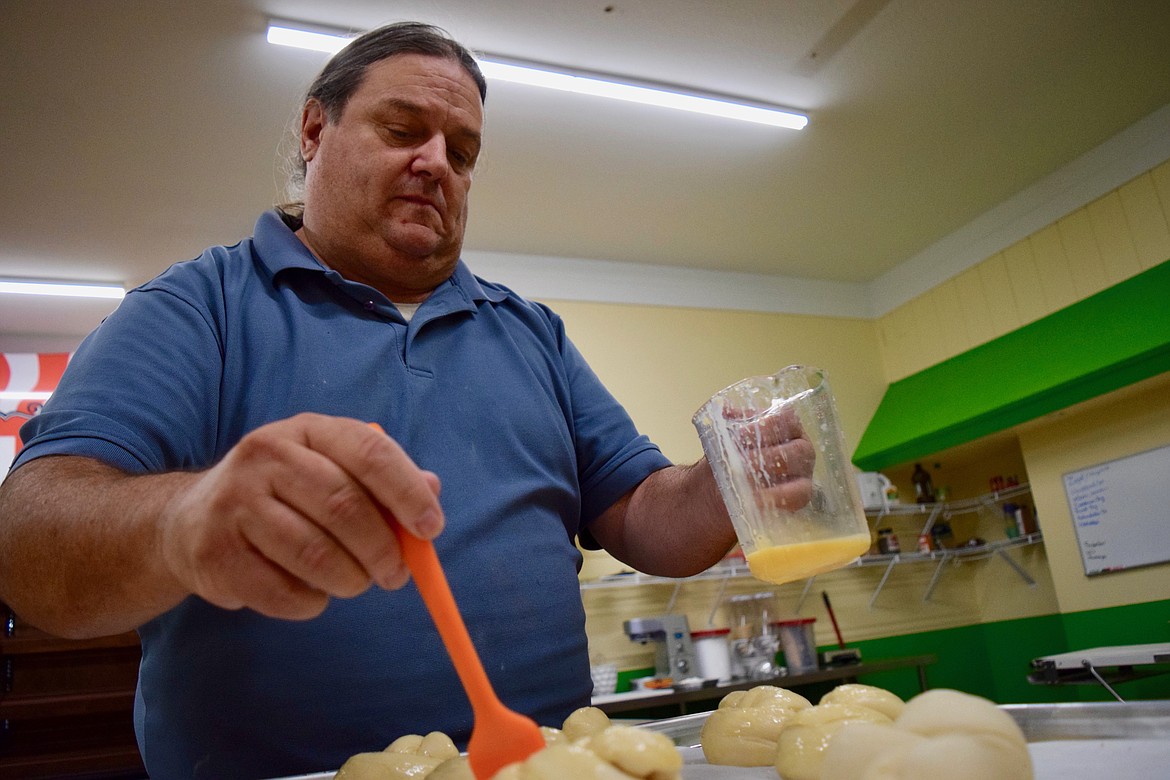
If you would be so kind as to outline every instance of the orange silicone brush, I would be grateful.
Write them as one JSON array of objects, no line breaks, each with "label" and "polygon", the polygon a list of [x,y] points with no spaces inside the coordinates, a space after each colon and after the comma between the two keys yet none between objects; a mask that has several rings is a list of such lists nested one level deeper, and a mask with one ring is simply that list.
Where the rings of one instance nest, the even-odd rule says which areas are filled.
[{"label": "orange silicone brush", "polygon": [[491,685],[460,614],[433,545],[430,541],[421,539],[406,531],[388,512],[384,512],[388,523],[395,533],[405,562],[442,639],[470,701],[474,716],[474,724],[468,747],[469,765],[477,780],[487,780],[505,766],[524,760],[546,745],[537,724],[529,718],[507,708],[499,699]]}]

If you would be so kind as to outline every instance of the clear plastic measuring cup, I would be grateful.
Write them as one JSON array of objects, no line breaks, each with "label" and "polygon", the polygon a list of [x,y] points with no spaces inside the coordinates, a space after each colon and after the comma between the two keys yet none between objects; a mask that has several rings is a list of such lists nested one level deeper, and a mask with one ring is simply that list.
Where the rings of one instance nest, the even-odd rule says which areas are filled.
[{"label": "clear plastic measuring cup", "polygon": [[870,537],[853,471],[847,456],[835,403],[823,369],[791,365],[773,375],[747,378],[715,394],[692,418],[753,576],[768,582],[783,584],[844,566],[869,549]]}]

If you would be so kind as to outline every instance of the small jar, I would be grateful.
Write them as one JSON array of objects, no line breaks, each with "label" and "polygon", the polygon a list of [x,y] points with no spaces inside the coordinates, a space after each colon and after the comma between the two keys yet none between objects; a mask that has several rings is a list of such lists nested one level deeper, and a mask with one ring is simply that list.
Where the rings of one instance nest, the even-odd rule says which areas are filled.
[{"label": "small jar", "polygon": [[897,537],[891,528],[884,528],[878,530],[878,535],[877,542],[879,553],[884,554],[891,554],[900,553],[900,545]]},{"label": "small jar", "polygon": [[714,628],[710,629],[691,631],[691,638],[695,650],[699,674],[702,678],[726,681],[732,678],[730,649],[728,643],[730,628]]},{"label": "small jar", "polygon": [[941,550],[947,548],[954,538],[953,532],[950,523],[946,521],[939,521],[932,526],[931,533],[934,548]]}]

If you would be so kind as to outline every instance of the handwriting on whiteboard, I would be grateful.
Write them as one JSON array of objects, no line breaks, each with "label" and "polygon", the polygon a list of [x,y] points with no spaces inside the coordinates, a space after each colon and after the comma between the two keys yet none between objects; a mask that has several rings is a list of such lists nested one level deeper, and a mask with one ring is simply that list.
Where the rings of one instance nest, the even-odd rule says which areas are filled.
[{"label": "handwriting on whiteboard", "polygon": [[1170,560],[1170,453],[1170,445],[1064,474],[1064,485],[1086,575],[1094,575],[1164,562]]}]

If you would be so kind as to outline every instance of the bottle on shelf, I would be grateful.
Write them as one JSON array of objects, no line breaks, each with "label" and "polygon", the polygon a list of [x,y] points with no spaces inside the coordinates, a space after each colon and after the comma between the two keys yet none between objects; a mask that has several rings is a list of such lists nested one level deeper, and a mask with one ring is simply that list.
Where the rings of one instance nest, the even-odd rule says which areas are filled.
[{"label": "bottle on shelf", "polygon": [[883,528],[878,531],[877,543],[879,554],[892,554],[901,552],[900,544],[896,535],[891,528]]},{"label": "bottle on shelf", "polygon": [[923,467],[921,463],[916,463],[911,476],[912,482],[914,483],[916,494],[916,499],[918,503],[933,503],[935,499],[934,489],[930,475]]}]

